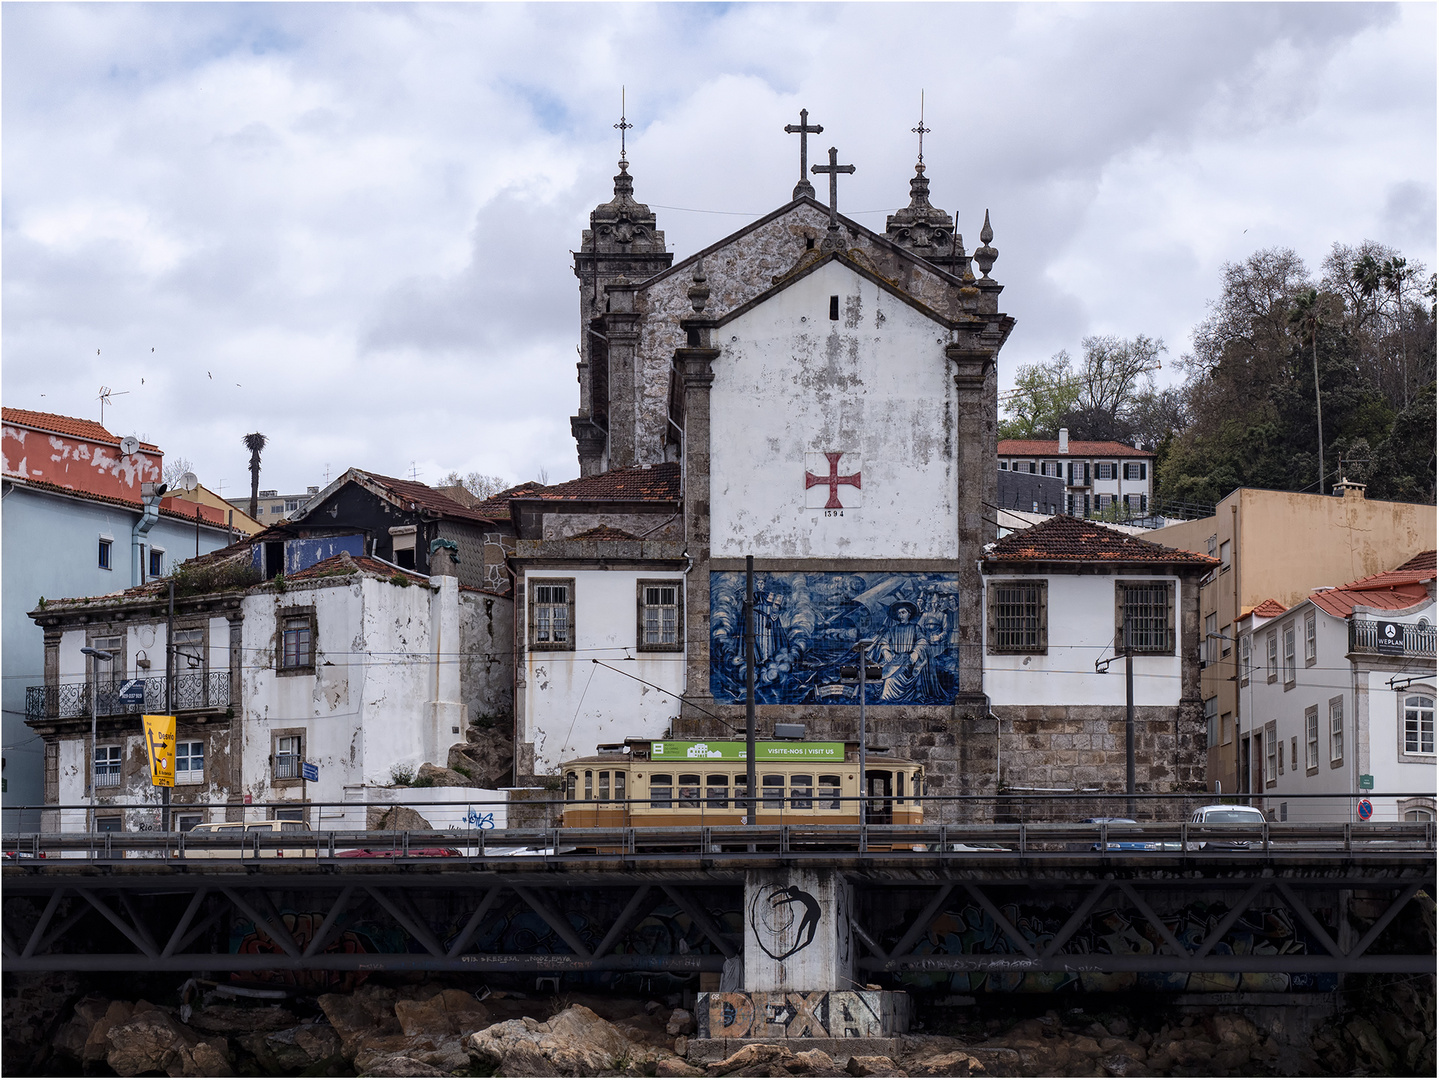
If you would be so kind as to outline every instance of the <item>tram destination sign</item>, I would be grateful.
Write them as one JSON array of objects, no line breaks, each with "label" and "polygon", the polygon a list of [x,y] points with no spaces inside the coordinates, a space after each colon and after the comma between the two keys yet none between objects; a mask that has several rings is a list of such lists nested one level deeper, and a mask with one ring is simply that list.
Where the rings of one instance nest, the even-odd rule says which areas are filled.
[{"label": "tram destination sign", "polygon": [[[746,743],[738,741],[710,741],[702,742],[666,740],[653,742],[651,746],[651,759],[661,761],[707,760],[712,761],[746,761]],[[795,761],[844,762],[844,743],[836,742],[756,741],[756,761]]]}]

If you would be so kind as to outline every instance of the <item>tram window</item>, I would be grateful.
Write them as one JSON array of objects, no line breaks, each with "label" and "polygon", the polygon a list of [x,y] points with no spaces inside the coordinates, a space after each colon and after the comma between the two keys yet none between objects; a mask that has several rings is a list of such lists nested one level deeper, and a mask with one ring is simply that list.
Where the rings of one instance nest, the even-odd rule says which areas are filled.
[{"label": "tram window", "polygon": [[565,785],[565,797],[566,801],[575,801],[576,797],[576,787],[577,775],[574,771],[566,772]]},{"label": "tram window", "polygon": [[593,772],[587,769],[584,774],[584,797],[585,801],[593,801]]},{"label": "tram window", "polygon": [[821,774],[818,778],[819,792],[819,809],[840,809],[841,780],[839,775]]},{"label": "tram window", "polygon": [[901,804],[904,802],[905,788],[905,773],[902,771],[896,771],[895,776],[897,802]]},{"label": "tram window", "polygon": [[748,778],[747,774],[740,774],[734,777],[734,795],[737,808],[744,808],[744,801],[748,796]]},{"label": "tram window", "polygon": [[600,802],[608,802],[610,793],[609,788],[610,774],[606,771],[601,771],[598,775],[598,797]]},{"label": "tram window", "polygon": [[793,774],[790,779],[791,799],[791,806],[797,810],[808,810],[813,808],[813,776],[806,774]]},{"label": "tram window", "polygon": [[672,807],[672,774],[652,774],[650,778],[650,803],[652,808],[659,808],[668,809]]},{"label": "tram window", "polygon": [[785,779],[783,774],[766,774],[761,776],[761,785],[762,807],[769,809],[782,809],[784,804],[784,787]]},{"label": "tram window", "polygon": [[728,776],[724,774],[711,774],[706,777],[706,806],[710,809],[726,809],[728,805]]},{"label": "tram window", "polygon": [[679,804],[680,808],[695,809],[699,808],[700,788],[700,774],[679,774]]},{"label": "tram window", "polygon": [[623,802],[626,797],[626,774],[617,770],[614,775],[614,799],[618,802]]}]

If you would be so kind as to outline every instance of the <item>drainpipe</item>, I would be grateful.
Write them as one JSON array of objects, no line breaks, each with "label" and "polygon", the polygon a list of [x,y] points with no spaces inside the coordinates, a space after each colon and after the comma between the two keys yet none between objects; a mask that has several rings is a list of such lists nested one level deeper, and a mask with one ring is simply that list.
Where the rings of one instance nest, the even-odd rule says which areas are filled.
[{"label": "drainpipe", "polygon": [[132,587],[142,584],[142,549],[148,533],[158,519],[161,500],[167,486],[161,483],[145,482],[142,486],[142,497],[143,511],[141,517],[132,527]]}]

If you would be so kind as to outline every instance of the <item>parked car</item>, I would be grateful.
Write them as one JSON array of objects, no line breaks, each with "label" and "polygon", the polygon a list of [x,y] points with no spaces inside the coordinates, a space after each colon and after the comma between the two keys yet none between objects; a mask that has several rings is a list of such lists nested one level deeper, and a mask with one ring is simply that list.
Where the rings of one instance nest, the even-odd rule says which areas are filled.
[{"label": "parked car", "polygon": [[423,848],[412,848],[407,851],[399,848],[379,850],[371,849],[352,849],[342,850],[335,853],[335,858],[412,858],[419,857],[460,858],[465,856],[459,849],[444,847],[425,847]]},{"label": "parked car", "polygon": [[[1117,840],[1106,838],[1103,850],[1107,852],[1136,852],[1157,850],[1158,845],[1150,841],[1134,840]],[[1137,820],[1119,817],[1091,817],[1083,820],[1085,824],[1108,825],[1138,825]],[[1101,850],[1101,844],[1096,842],[1088,849],[1096,852]]]},{"label": "parked car", "polygon": [[[272,820],[245,822],[214,822],[197,824],[185,834],[185,856],[195,858],[237,858],[254,857],[256,852],[254,843],[207,844],[206,841],[222,838],[248,838],[258,833],[309,832],[302,821]],[[261,846],[258,851],[260,857],[287,857],[312,858],[316,854],[312,839],[308,835],[302,840],[297,837],[297,845],[276,847]]]},{"label": "parked car", "polygon": [[[1223,804],[1203,806],[1195,810],[1190,819],[1191,824],[1216,825],[1246,825],[1260,827],[1268,821],[1263,812],[1255,807]],[[1251,839],[1229,839],[1200,841],[1196,845],[1198,849],[1229,850],[1249,850]]]}]

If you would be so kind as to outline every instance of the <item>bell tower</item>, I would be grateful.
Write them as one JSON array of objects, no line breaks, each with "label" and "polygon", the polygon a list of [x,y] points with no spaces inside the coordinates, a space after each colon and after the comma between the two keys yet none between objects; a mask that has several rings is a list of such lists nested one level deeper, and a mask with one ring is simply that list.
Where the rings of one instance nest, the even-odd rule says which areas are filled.
[{"label": "bell tower", "polygon": [[[635,383],[634,354],[641,316],[612,301],[610,287],[637,284],[671,266],[674,256],[667,251],[663,232],[657,229],[655,214],[633,198],[633,178],[629,175],[624,133],[631,128],[622,111],[621,121],[614,126],[620,130],[622,145],[612,200],[597,206],[590,214],[590,227],[584,230],[579,251],[574,253],[574,272],[579,281],[580,305],[579,411],[570,421],[577,448],[582,477],[630,464],[625,453],[611,454],[610,433],[613,424],[634,424],[634,399],[639,390]],[[634,446],[633,432],[616,438],[617,445]]]}]

